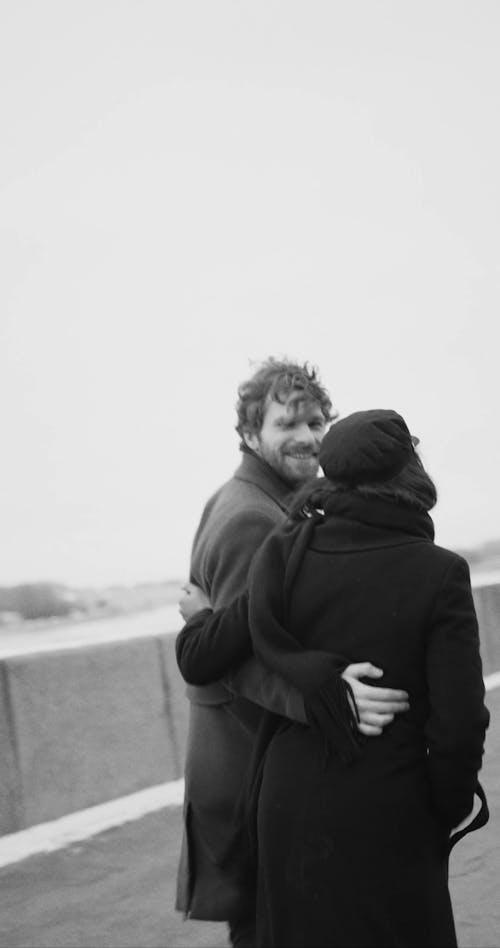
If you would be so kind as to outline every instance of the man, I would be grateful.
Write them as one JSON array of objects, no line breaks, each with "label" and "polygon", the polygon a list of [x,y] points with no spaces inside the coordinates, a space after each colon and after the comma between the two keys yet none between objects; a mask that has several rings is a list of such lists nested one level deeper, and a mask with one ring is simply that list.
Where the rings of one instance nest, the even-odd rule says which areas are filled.
[{"label": "man", "polygon": [[[208,501],[193,542],[190,583],[180,607],[185,618],[191,614],[190,598],[195,599],[195,609],[204,604],[196,596],[195,586],[202,589],[214,609],[226,608],[245,589],[251,558],[272,529],[285,521],[294,491],[317,475],[319,447],[333,416],[330,398],[312,369],[294,363],[269,359],[239,390],[237,430],[241,438],[242,462],[234,476]],[[177,908],[192,918],[228,922],[231,941],[235,948],[250,948],[254,943],[255,907],[252,894],[240,885],[237,869],[230,857],[233,832],[232,818],[262,713],[262,707],[306,723],[301,695],[276,676],[265,676],[254,661],[249,661],[232,678],[231,691],[223,681],[201,687],[189,686],[187,692],[191,705],[186,767],[185,832],[178,882]],[[366,663],[348,667],[343,674],[352,686],[360,716],[360,731],[376,736],[397,712],[407,709],[407,693],[374,688],[358,680],[364,676],[376,677],[383,672]]]}]

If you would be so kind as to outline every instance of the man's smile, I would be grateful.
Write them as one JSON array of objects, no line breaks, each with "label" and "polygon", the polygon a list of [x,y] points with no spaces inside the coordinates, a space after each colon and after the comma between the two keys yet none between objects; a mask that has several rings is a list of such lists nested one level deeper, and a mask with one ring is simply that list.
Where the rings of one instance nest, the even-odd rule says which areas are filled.
[{"label": "man's smile", "polygon": [[313,452],[311,451],[307,452],[301,451],[287,451],[286,454],[291,457],[299,459],[311,459],[317,457],[317,452]]}]

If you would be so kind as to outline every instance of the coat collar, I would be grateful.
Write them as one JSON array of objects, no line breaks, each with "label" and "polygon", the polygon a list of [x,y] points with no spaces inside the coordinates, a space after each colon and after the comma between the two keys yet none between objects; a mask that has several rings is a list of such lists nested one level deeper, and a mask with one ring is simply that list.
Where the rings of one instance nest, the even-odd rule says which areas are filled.
[{"label": "coat collar", "polygon": [[326,505],[325,518],[317,527],[311,547],[318,550],[333,550],[338,551],[358,549],[371,549],[424,541],[432,542],[434,538],[434,528],[432,520],[429,515],[398,504],[374,498],[369,499],[346,493],[340,492],[330,496]]},{"label": "coat collar", "polygon": [[249,449],[244,449],[241,463],[234,475],[235,479],[253,484],[267,495],[287,514],[293,495],[292,489],[274,470],[270,465]]}]

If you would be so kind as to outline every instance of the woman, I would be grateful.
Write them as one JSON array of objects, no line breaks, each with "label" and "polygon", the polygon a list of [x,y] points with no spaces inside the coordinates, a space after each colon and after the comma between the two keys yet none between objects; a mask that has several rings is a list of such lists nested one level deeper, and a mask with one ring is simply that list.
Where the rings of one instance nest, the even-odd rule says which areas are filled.
[{"label": "woman", "polygon": [[[404,420],[393,411],[358,412],[334,425],[323,441],[319,459],[326,478],[312,487],[305,518],[271,535],[255,559],[250,578],[248,604],[239,600],[231,621],[229,609],[207,621],[218,634],[237,616],[241,628],[248,622],[254,651],[262,662],[302,689],[310,727],[286,722],[275,728],[260,765],[257,813],[258,867],[258,944],[264,946],[456,946],[448,883],[449,834],[471,812],[489,716],[485,706],[477,627],[467,564],[458,556],[433,544],[433,525],[428,513],[436,501],[435,487],[420,462]],[[410,710],[396,717],[376,741],[361,742],[347,683],[338,674],[338,653],[353,663],[366,656],[385,672],[381,684],[403,687],[410,694]]]}]

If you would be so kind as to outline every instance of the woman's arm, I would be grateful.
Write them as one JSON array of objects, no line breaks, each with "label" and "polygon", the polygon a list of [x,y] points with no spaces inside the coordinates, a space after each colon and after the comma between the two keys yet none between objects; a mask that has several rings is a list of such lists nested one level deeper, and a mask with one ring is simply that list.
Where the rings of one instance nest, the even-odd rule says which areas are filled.
[{"label": "woman's arm", "polygon": [[227,607],[214,612],[208,608],[196,612],[188,621],[176,638],[176,655],[179,668],[183,677],[188,684],[205,685],[218,680],[228,673],[230,669],[244,661],[252,654],[252,647],[248,625],[248,595],[244,592]]},{"label": "woman's arm", "polygon": [[489,713],[484,703],[484,687],[479,646],[478,627],[470,583],[469,569],[464,559],[456,557],[448,569],[432,619],[432,625],[427,648],[427,678],[429,701],[429,716],[425,728],[429,753],[428,764],[433,805],[440,820],[449,830],[457,826],[472,810],[478,772],[481,767],[485,736],[489,721]]},{"label": "woman's arm", "polygon": [[[189,684],[205,685],[222,678],[230,691],[270,711],[300,723],[307,723],[303,695],[298,689],[253,657],[248,622],[248,602],[236,600],[228,609],[212,612],[208,598],[202,590],[193,583],[187,583],[183,588],[184,595],[180,598],[179,609],[187,624],[177,637],[176,646],[178,664],[183,677]],[[349,684],[359,713],[358,730],[365,736],[379,736],[396,714],[408,709],[408,695],[402,691],[371,686],[359,679],[377,678],[384,673],[368,662],[345,666],[347,660],[341,656],[334,656],[340,676]]]}]

